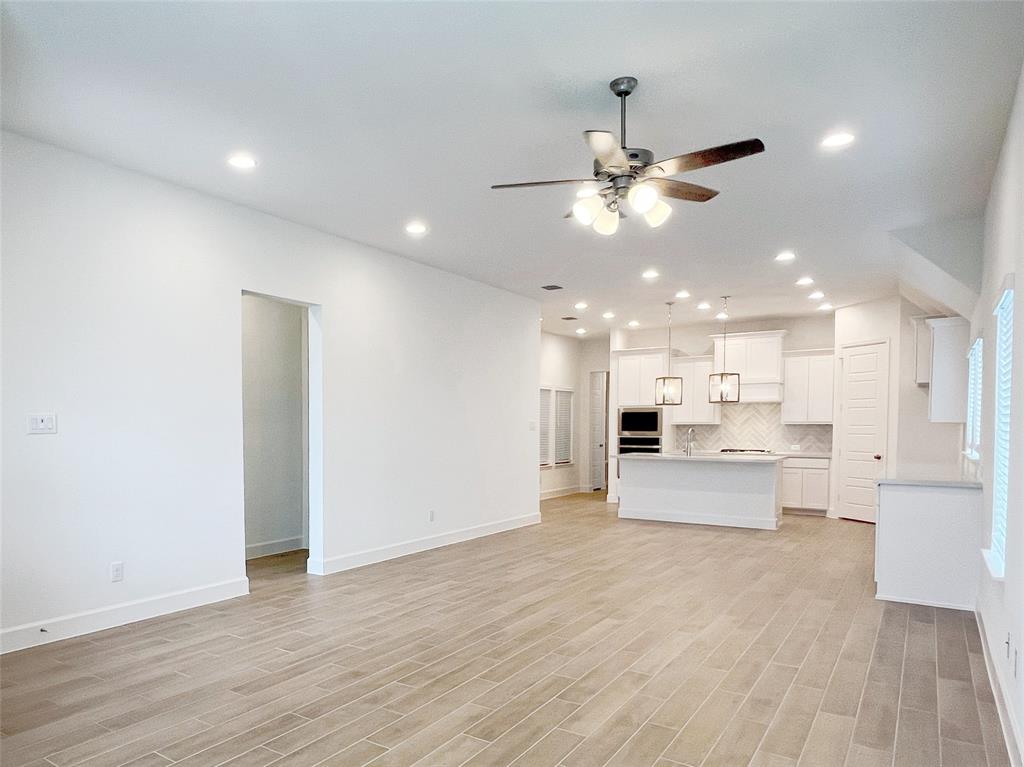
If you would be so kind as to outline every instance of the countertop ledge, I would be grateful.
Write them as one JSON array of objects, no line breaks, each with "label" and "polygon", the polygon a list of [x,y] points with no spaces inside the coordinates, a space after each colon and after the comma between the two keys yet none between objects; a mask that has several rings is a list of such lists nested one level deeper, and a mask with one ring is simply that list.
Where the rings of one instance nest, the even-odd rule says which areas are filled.
[{"label": "countertop ledge", "polygon": [[731,463],[777,463],[784,460],[785,456],[774,454],[722,454],[718,453],[712,454],[697,454],[690,456],[683,454],[664,453],[658,454],[631,453],[618,456],[619,460],[675,461],[690,462],[688,461]]},{"label": "countertop ledge", "polygon": [[941,479],[911,478],[885,478],[877,480],[877,485],[937,487],[957,488],[978,489],[982,489],[982,483],[977,481],[949,479],[945,480]]}]

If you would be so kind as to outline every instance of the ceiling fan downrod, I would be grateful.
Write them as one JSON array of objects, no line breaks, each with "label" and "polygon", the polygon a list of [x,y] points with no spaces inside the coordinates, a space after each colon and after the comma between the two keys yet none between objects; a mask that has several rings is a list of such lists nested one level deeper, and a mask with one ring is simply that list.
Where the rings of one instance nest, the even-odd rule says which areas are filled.
[{"label": "ceiling fan downrod", "polygon": [[620,100],[620,140],[621,148],[625,150],[627,146],[626,141],[626,99],[636,88],[638,81],[635,77],[626,76],[616,78],[609,83],[609,88]]}]

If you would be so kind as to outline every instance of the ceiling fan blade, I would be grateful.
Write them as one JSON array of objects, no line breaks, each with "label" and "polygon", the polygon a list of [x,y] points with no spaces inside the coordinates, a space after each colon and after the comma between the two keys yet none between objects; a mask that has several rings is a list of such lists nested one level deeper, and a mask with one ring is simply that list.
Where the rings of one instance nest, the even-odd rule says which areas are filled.
[{"label": "ceiling fan blade", "polygon": [[584,131],[584,138],[601,166],[608,169],[616,169],[624,172],[629,170],[629,161],[615,136],[611,133],[606,131]]},{"label": "ceiling fan blade", "polygon": [[690,183],[657,177],[644,180],[645,184],[649,183],[655,185],[662,195],[677,199],[700,202],[708,201],[718,195],[719,191]]},{"label": "ceiling fan blade", "polygon": [[587,179],[568,179],[515,183],[491,185],[492,189],[518,188],[521,187],[534,187],[554,185],[567,184],[594,183],[594,178]]},{"label": "ceiling fan blade", "polygon": [[764,151],[764,143],[757,138],[705,149],[681,155],[656,162],[644,169],[643,175],[658,175],[669,176],[734,160],[759,153]]}]

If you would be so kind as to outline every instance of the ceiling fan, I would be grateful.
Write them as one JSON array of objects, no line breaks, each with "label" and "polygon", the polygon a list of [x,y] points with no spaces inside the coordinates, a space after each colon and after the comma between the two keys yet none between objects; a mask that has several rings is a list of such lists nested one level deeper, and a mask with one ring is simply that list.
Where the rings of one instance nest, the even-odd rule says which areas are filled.
[{"label": "ceiling fan", "polygon": [[583,137],[595,156],[593,179],[568,179],[492,185],[492,189],[546,186],[564,184],[609,184],[603,187],[588,186],[577,193],[578,199],[569,215],[603,235],[613,235],[618,229],[620,216],[625,217],[622,207],[623,200],[654,229],[666,221],[673,210],[661,197],[706,203],[718,194],[716,190],[666,177],[764,152],[764,145],[760,139],[751,139],[683,154],[655,162],[653,153],[649,149],[626,147],[626,99],[638,85],[637,78],[625,76],[612,80],[608,86],[620,100],[620,143],[610,131],[585,131]]}]

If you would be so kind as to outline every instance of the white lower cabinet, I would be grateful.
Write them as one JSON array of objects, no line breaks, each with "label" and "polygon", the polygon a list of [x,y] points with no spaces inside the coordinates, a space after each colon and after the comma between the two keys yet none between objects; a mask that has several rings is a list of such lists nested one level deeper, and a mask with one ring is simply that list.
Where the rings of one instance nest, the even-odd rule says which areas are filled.
[{"label": "white lower cabinet", "polygon": [[783,461],[782,478],[782,506],[788,508],[827,510],[829,506],[829,470],[830,460],[826,458],[788,458]]}]

